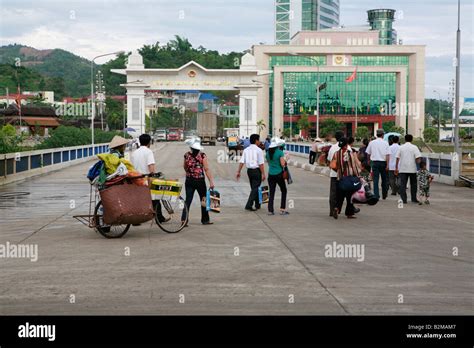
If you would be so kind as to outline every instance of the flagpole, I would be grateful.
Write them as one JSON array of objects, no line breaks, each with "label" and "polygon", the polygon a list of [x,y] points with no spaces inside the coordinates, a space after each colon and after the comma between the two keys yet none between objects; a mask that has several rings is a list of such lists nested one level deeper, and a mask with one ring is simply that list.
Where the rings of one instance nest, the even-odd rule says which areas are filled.
[{"label": "flagpole", "polygon": [[[355,76],[356,82],[356,97],[355,114],[355,132],[357,131],[358,125],[358,75],[357,77],[358,71],[358,66],[356,66],[356,78]],[[355,134],[352,135],[355,137]]]},{"label": "flagpole", "polygon": [[318,71],[317,76],[317,110],[316,129],[316,138],[319,138],[319,132],[320,124],[319,126],[320,118],[320,110],[319,106],[320,98],[320,83],[319,79],[320,75],[319,73],[320,71],[319,62],[317,66]]}]

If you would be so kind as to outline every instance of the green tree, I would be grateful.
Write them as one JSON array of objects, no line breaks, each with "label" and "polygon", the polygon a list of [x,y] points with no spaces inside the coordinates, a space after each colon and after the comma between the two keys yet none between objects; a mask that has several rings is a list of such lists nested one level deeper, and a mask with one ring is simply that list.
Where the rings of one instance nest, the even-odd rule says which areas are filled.
[{"label": "green tree", "polygon": [[122,130],[124,127],[124,119],[125,115],[124,110],[124,104],[121,102],[108,97],[106,99],[105,118],[110,130]]},{"label": "green tree", "polygon": [[[290,128],[285,128],[282,133],[283,136],[287,138],[291,137],[290,136]],[[296,133],[296,129],[294,128],[292,128],[291,133],[292,133],[292,137],[294,137]]]},{"label": "green tree", "polygon": [[398,133],[402,136],[406,135],[405,134],[405,129],[402,127],[398,126],[394,126],[390,128],[389,132],[394,132]]},{"label": "green tree", "polygon": [[465,129],[460,128],[459,131],[459,138],[462,139],[466,137],[467,135],[467,133]]},{"label": "green tree", "polygon": [[356,131],[356,138],[361,139],[367,138],[368,139],[370,135],[369,136],[369,132],[368,127],[364,126],[359,126]]},{"label": "green tree", "polygon": [[430,143],[434,143],[438,142],[439,136],[438,130],[435,128],[425,128],[423,132],[423,137],[426,142]]},{"label": "green tree", "polygon": [[258,133],[260,136],[261,131],[266,128],[266,126],[264,122],[264,120],[260,120],[258,121],[257,122]]},{"label": "green tree", "polygon": [[385,133],[387,133],[391,132],[391,129],[395,126],[395,122],[393,121],[386,121],[388,122],[383,122],[382,127]]},{"label": "green tree", "polygon": [[305,113],[303,113],[297,123],[297,127],[301,130],[307,131],[308,130],[311,128],[311,124],[309,120],[308,115]]},{"label": "green tree", "polygon": [[325,137],[331,134],[334,135],[336,131],[341,130],[342,130],[344,125],[333,118],[328,118],[321,123],[320,133],[322,137]]},{"label": "green tree", "polygon": [[22,149],[20,145],[23,139],[23,137],[17,134],[14,126],[9,124],[4,126],[0,130],[0,153],[4,154],[5,153],[11,153],[21,151]]}]

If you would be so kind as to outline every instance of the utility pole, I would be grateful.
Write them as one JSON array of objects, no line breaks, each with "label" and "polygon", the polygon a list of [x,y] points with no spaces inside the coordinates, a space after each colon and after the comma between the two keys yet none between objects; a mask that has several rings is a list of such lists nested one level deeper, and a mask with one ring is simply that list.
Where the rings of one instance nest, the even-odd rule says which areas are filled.
[{"label": "utility pole", "polygon": [[455,133],[454,137],[455,143],[455,149],[457,156],[459,168],[459,173],[461,170],[462,157],[461,148],[461,143],[459,137],[459,117],[460,109],[459,111],[460,99],[460,73],[461,41],[460,18],[460,0],[458,0],[458,23],[457,34],[456,57],[456,72],[455,95]]},{"label": "utility pole", "polygon": [[441,93],[435,90],[433,92],[438,94],[439,97],[438,102],[438,141],[440,140],[441,132],[440,134],[441,128],[440,130],[441,120]]}]

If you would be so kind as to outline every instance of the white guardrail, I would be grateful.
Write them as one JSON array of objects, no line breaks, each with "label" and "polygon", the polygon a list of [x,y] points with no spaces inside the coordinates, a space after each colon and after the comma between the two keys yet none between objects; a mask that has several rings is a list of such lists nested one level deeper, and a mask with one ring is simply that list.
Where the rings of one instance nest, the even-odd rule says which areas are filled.
[{"label": "white guardrail", "polygon": [[4,154],[0,154],[0,185],[3,185],[30,177],[61,169],[73,165],[92,160],[97,154],[104,153],[109,151],[108,143],[103,144],[85,145],[70,147],[56,148]]},{"label": "white guardrail", "polygon": [[[434,177],[434,181],[450,185],[455,185],[455,183],[459,178],[459,165],[452,165],[456,162],[457,156],[455,155],[440,153],[422,153],[422,158],[427,162],[427,168]],[[311,145],[307,143],[286,143],[286,149],[290,154],[304,158],[309,159],[309,156]]]}]

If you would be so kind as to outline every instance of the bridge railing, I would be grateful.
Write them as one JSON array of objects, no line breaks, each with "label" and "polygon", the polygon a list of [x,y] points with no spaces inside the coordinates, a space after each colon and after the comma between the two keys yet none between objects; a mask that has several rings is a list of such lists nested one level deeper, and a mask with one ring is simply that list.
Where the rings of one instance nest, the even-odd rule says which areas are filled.
[{"label": "bridge railing", "polygon": [[88,161],[98,154],[108,152],[109,148],[107,143],[101,144],[87,145],[39,150],[4,154],[0,154],[0,185],[24,179],[36,175],[45,173],[63,168],[72,165]]},{"label": "bridge railing", "polygon": [[[451,154],[437,153],[422,153],[422,157],[427,164],[427,168],[434,177],[434,181],[455,186],[455,182],[459,179],[459,162],[456,161],[456,156]],[[286,150],[292,155],[308,159],[311,148],[311,145],[307,143],[287,143]]]}]

